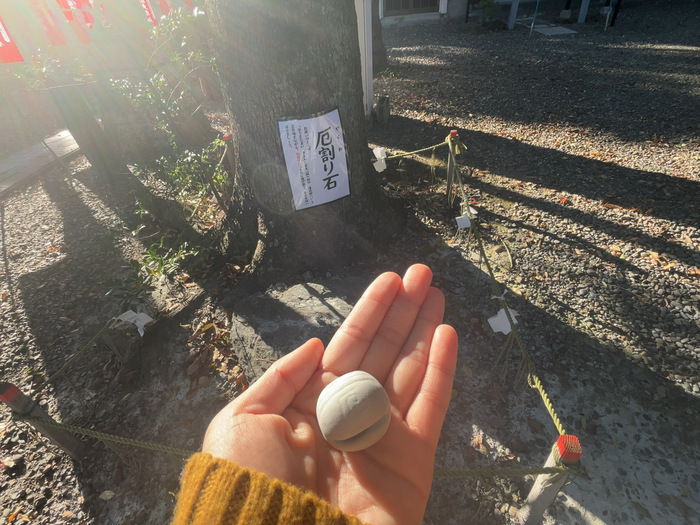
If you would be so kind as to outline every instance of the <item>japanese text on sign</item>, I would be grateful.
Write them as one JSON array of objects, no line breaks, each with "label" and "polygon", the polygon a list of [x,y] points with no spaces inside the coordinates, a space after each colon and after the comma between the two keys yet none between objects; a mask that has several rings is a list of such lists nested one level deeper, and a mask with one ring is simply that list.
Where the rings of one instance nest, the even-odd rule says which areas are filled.
[{"label": "japanese text on sign", "polygon": [[296,210],[302,209],[326,203],[349,195],[349,186],[345,145],[338,110],[334,110],[323,115],[306,119],[278,121],[284,156]]}]

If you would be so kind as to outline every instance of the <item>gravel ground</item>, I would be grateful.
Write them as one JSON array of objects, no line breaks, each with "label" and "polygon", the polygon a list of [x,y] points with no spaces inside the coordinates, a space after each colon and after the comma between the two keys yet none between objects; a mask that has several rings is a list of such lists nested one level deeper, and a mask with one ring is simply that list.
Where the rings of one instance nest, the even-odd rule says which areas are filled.
[{"label": "gravel ground", "polygon": [[[375,92],[391,96],[392,119],[371,131],[371,141],[400,153],[439,142],[454,128],[469,148],[464,157],[465,192],[479,214],[479,229],[497,278],[510,289],[504,298],[518,312],[519,330],[566,430],[580,438],[587,475],[576,477],[547,513],[545,523],[693,523],[700,520],[698,436],[700,408],[700,235],[697,204],[700,200],[700,46],[699,2],[630,2],[624,4],[615,27],[604,33],[594,17],[573,36],[545,37],[518,26],[514,31],[479,35],[472,23],[396,27],[385,31],[391,66],[376,82]],[[383,181],[389,191],[404,194],[419,221],[412,221],[390,249],[342,275],[305,275],[252,297],[233,320],[230,342],[213,294],[225,271],[190,281],[180,275],[146,306],[153,312],[190,304],[172,323],[161,323],[142,341],[133,328],[118,326],[92,340],[120,309],[105,285],[147,247],[149,241],[130,233],[138,223],[132,210],[94,188],[83,158],[72,163],[70,178],[60,169],[44,174],[34,185],[1,200],[0,375],[26,391],[58,373],[71,355],[85,349],[60,377],[39,391],[37,399],[57,419],[112,433],[196,450],[209,418],[269,361],[312,333],[327,339],[362,289],[381,270],[403,271],[410,261],[428,262],[447,298],[447,319],[460,333],[460,358],[453,396],[436,461],[440,469],[494,468],[492,477],[435,479],[425,523],[509,523],[532,485],[532,476],[508,479],[496,471],[501,466],[541,467],[558,433],[538,396],[516,377],[521,357],[503,334],[494,334],[486,320],[500,310],[473,236],[455,230],[455,210],[446,205],[444,182],[431,176],[429,156],[391,162]],[[40,523],[166,523],[170,515],[182,459],[163,454],[85,440],[89,457],[77,464],[3,409],[0,415],[0,503],[5,521]]]},{"label": "gravel ground", "polygon": [[[520,27],[509,33],[480,34],[466,25],[399,26],[384,32],[391,62],[375,86],[375,94],[390,96],[393,121],[373,132],[373,141],[398,153],[440,142],[453,128],[469,149],[464,157],[465,192],[479,213],[480,225],[497,278],[509,288],[508,303],[520,313],[521,332],[567,430],[580,437],[589,478],[577,478],[548,514],[549,523],[690,523],[700,519],[697,483],[698,398],[700,394],[700,207],[700,39],[696,30],[700,11],[699,2],[629,2],[622,9],[615,28],[604,33],[602,23],[571,26],[577,34],[549,38]],[[540,465],[548,447],[538,434],[551,432],[552,425],[535,394],[520,398],[509,387],[489,399],[490,383],[477,380],[495,372],[494,348],[506,343],[482,337],[483,311],[495,316],[498,306],[467,284],[468,277],[451,268],[443,273],[452,284],[446,287],[455,325],[466,319],[474,325],[467,332],[464,375],[458,374],[454,407],[443,435],[447,442],[474,445],[490,440],[490,462],[516,455],[521,464]],[[426,521],[436,523],[499,520],[516,511],[527,489],[522,483],[494,483],[486,490],[448,487],[438,480]],[[474,465],[467,452],[445,444],[442,464],[460,469]],[[462,257],[483,269],[473,239],[461,236],[452,246]],[[392,179],[399,190],[414,182],[405,176],[409,163]],[[471,494],[480,507],[449,504]],[[413,159],[430,165],[430,155]]]},{"label": "gravel ground", "polygon": [[[700,40],[693,21],[700,22],[700,2],[679,2],[671,6],[655,3],[625,6],[615,28],[603,33],[599,25],[573,26],[579,33],[562,37],[527,36],[527,30],[478,36],[465,31],[465,24],[392,29],[384,34],[391,53],[390,67],[377,84],[376,93],[390,95],[398,122],[376,133],[375,142],[400,142],[405,151],[440,141],[451,127],[457,129],[468,148],[464,164],[475,169],[467,183],[469,196],[488,207],[488,225],[517,252],[517,271],[503,272],[502,279],[561,320],[621,348],[691,393],[698,393],[698,305],[700,194],[700,58],[697,53]],[[401,125],[407,118],[421,121],[416,132],[405,132]]]}]

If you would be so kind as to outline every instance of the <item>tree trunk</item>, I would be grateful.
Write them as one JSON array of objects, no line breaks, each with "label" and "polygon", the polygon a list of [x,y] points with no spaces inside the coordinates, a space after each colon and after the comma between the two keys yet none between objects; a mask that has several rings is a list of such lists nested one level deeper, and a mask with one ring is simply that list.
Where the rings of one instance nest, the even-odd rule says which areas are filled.
[{"label": "tree trunk", "polygon": [[65,124],[83,153],[96,171],[105,180],[113,184],[120,178],[130,173],[126,165],[96,119],[87,101],[88,97],[88,84],[76,84],[67,86],[51,87],[50,92],[63,118]]},{"label": "tree trunk", "polygon": [[[100,182],[109,185],[104,189],[123,198],[129,198],[128,193],[133,192],[135,198],[159,221],[178,232],[180,238],[198,246],[204,246],[204,237],[193,229],[185,217],[181,206],[174,201],[156,195],[134,176],[109,138],[96,119],[88,102],[88,85],[83,84],[50,88],[50,92],[62,115],[67,128],[94,169]],[[93,88],[100,91],[99,84],[94,84]]]},{"label": "tree trunk", "polygon": [[[322,2],[315,0],[209,0],[209,13],[223,94],[232,125],[234,145],[239,161],[236,177],[236,201],[231,214],[243,231],[236,249],[240,253],[250,250],[254,255],[252,267],[258,273],[280,270],[293,271],[327,268],[346,264],[372,251],[372,243],[394,234],[402,218],[395,204],[382,193],[370,161],[363,104],[356,14],[353,0],[337,0]],[[350,195],[326,204],[295,211],[278,125],[279,119],[306,118],[338,108],[344,137],[349,177]],[[247,235],[247,227],[256,229],[253,236]]]}]

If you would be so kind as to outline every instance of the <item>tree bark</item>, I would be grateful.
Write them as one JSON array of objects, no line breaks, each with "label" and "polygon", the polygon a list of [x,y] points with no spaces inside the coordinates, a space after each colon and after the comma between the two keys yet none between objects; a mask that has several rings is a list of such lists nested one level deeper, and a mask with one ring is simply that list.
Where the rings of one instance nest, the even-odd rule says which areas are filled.
[{"label": "tree bark", "polygon": [[87,101],[88,95],[88,84],[76,84],[67,86],[51,87],[50,92],[63,118],[65,124],[83,153],[96,171],[103,179],[114,184],[118,178],[130,173],[126,165],[96,119]]},{"label": "tree bark", "polygon": [[[259,273],[328,268],[349,263],[372,250],[372,243],[395,232],[401,220],[396,205],[382,193],[370,160],[362,98],[360,59],[354,2],[347,0],[320,2],[316,0],[209,0],[208,10],[224,99],[232,126],[234,146],[239,160],[232,218],[242,230],[237,252],[254,251],[252,269]],[[350,196],[322,205],[295,212],[277,121],[287,118],[306,118],[338,108],[344,135],[350,187]]]},{"label": "tree bark", "polygon": [[[174,201],[157,196],[139,180],[134,176],[109,138],[96,119],[88,102],[88,85],[83,84],[50,88],[50,92],[62,115],[67,128],[94,169],[103,189],[122,198],[128,198],[128,192],[133,192],[134,196],[144,207],[150,211],[153,217],[177,231],[181,239],[199,246],[203,246],[203,236],[193,229],[185,217],[181,206]],[[94,88],[99,90],[99,84],[93,84]]]}]

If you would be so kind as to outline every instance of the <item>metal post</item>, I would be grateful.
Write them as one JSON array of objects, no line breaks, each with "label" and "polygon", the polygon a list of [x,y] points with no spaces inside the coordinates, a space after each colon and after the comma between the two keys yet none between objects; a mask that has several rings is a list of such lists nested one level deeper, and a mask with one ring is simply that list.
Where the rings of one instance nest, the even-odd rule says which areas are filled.
[{"label": "metal post", "polygon": [[21,416],[27,416],[33,418],[31,422],[33,426],[53,443],[61,448],[73,459],[79,460],[81,456],[82,444],[69,433],[63,430],[52,428],[41,424],[37,419],[44,419],[54,421],[42,408],[29,397],[24,394],[13,384],[4,382],[0,382],[0,400],[6,404],[14,411]]},{"label": "metal post", "polygon": [[[569,478],[569,474],[565,472],[538,476],[523,506],[516,515],[515,522],[519,525],[535,525],[541,523],[545,511],[554,501],[557,495]],[[574,436],[562,435],[553,447],[544,467],[549,468],[564,465],[572,466],[578,463],[582,451],[578,439]]]},{"label": "metal post", "polygon": [[586,18],[587,13],[589,6],[590,0],[582,0],[581,8],[579,13],[578,22],[580,24],[584,23]]},{"label": "metal post", "polygon": [[508,21],[508,29],[511,30],[514,28],[519,4],[519,0],[513,0],[511,4],[511,8]]},{"label": "metal post", "polygon": [[623,0],[617,0],[615,4],[615,5],[612,17],[610,24],[611,27],[614,26],[617,17],[622,1]]},{"label": "metal post", "polygon": [[537,0],[535,11],[533,15],[533,17],[528,38],[530,38],[533,31],[536,20],[536,18],[538,11],[540,0]]}]

